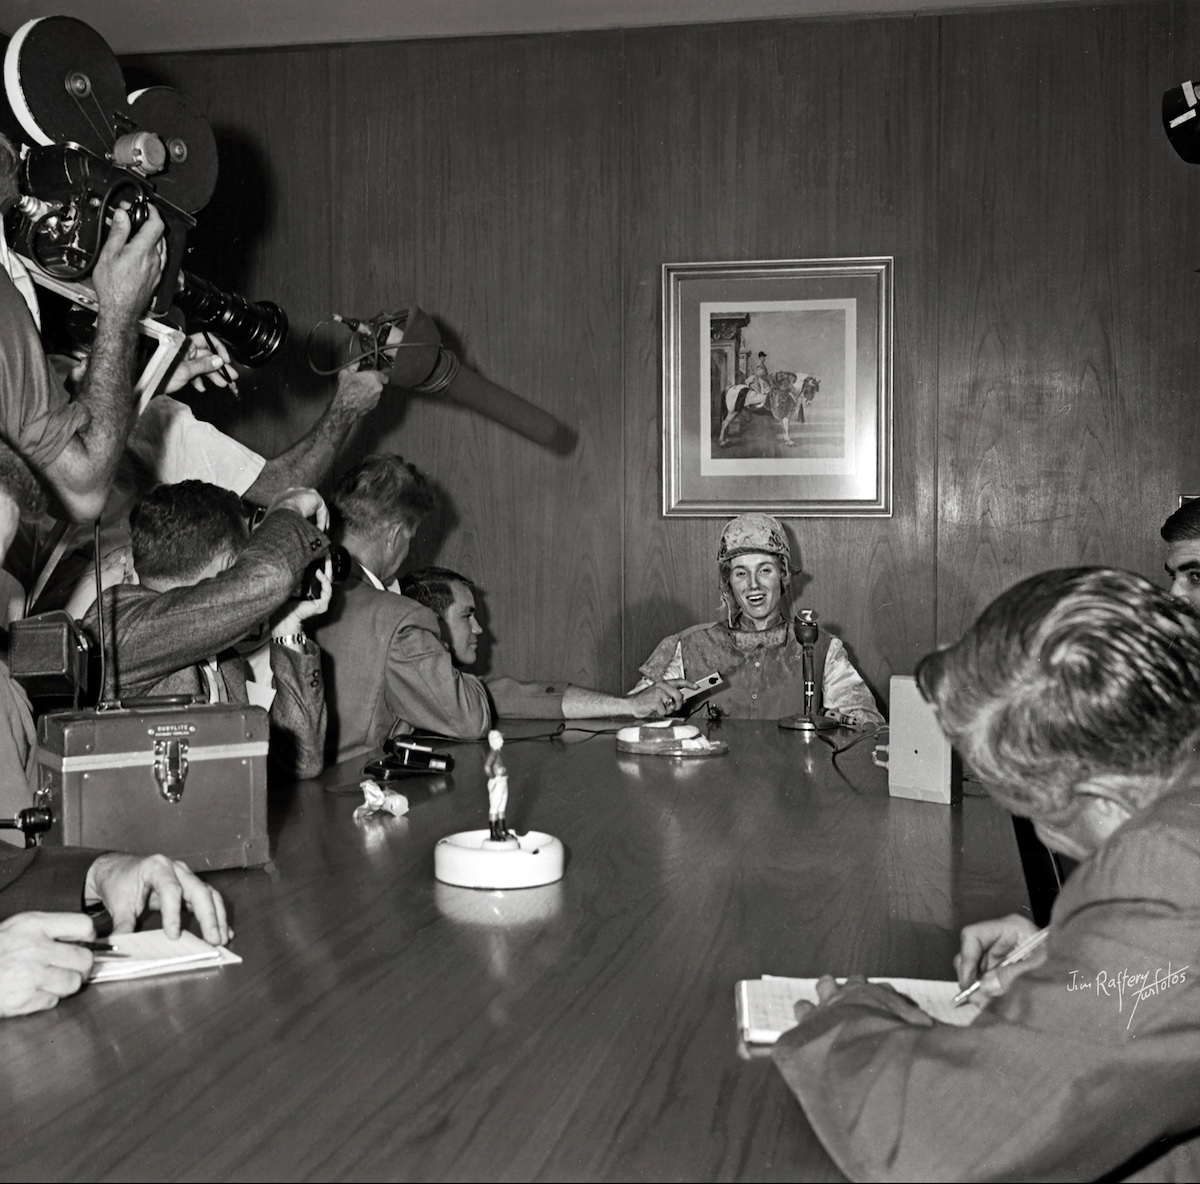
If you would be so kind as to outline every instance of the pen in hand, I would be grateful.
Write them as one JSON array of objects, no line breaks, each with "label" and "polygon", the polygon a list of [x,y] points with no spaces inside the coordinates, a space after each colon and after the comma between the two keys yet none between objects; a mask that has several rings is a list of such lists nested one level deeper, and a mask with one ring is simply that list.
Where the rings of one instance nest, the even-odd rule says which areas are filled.
[{"label": "pen in hand", "polygon": [[119,951],[112,945],[106,942],[79,940],[60,938],[54,939],[62,944],[69,944],[111,957],[128,957],[128,955]]},{"label": "pen in hand", "polygon": [[[1018,945],[996,966],[990,969],[997,970],[1011,966],[1022,960],[1041,945],[1050,931],[1046,928],[1040,930]],[[967,1001],[982,986],[982,975],[955,996],[953,1000],[954,1005],[958,1006]]]}]

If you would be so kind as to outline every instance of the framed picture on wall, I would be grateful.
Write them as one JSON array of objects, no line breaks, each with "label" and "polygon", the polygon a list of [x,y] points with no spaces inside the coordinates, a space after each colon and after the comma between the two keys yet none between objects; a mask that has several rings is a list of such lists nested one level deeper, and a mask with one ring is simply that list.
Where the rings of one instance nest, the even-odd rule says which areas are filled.
[{"label": "framed picture on wall", "polygon": [[665,264],[663,268],[663,511],[666,516],[722,516],[754,510],[789,516],[891,516],[892,454],[892,257]]}]

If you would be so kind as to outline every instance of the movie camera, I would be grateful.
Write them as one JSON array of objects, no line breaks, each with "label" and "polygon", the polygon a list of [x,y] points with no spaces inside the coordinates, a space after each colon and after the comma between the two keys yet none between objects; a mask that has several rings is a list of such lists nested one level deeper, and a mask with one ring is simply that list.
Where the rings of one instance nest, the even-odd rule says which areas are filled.
[{"label": "movie camera", "polygon": [[27,21],[11,39],[4,60],[5,91],[14,115],[30,142],[22,151],[17,180],[20,196],[11,214],[14,248],[44,275],[63,284],[78,284],[92,273],[116,209],[126,208],[135,232],[155,206],[165,225],[166,265],[151,308],[152,316],[175,318],[187,332],[208,332],[225,343],[234,361],[253,367],[264,365],[286,340],[288,324],[285,312],[269,300],[255,303],[188,273],[182,268],[188,234],[215,187],[218,169],[217,144],[207,120],[193,101],[173,87],[154,86],[126,94],[123,74],[112,50],[98,33],[74,17],[54,16]]}]

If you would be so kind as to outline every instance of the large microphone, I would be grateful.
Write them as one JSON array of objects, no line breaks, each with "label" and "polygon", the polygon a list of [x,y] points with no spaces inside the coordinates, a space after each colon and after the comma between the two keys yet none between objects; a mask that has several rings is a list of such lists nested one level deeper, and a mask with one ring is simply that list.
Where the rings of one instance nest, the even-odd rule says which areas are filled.
[{"label": "large microphone", "polygon": [[575,445],[575,432],[547,412],[463,366],[453,352],[442,345],[438,327],[429,315],[415,306],[364,321],[335,314],[332,319],[356,332],[364,348],[346,365],[357,364],[360,369],[389,369],[392,383],[426,394],[441,394],[488,417],[533,442],[561,454],[569,453]]}]

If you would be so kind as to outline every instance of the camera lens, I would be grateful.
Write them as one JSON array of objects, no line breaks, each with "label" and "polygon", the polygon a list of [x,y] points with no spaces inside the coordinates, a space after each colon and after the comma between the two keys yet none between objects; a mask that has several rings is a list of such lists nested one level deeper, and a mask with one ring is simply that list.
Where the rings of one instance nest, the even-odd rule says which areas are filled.
[{"label": "camera lens", "polygon": [[[331,579],[334,584],[342,583],[350,574],[353,560],[344,546],[333,544],[328,554],[331,570]],[[316,574],[324,568],[325,558],[313,562],[305,569],[297,595],[298,599],[316,600],[320,598],[321,590]]]}]

